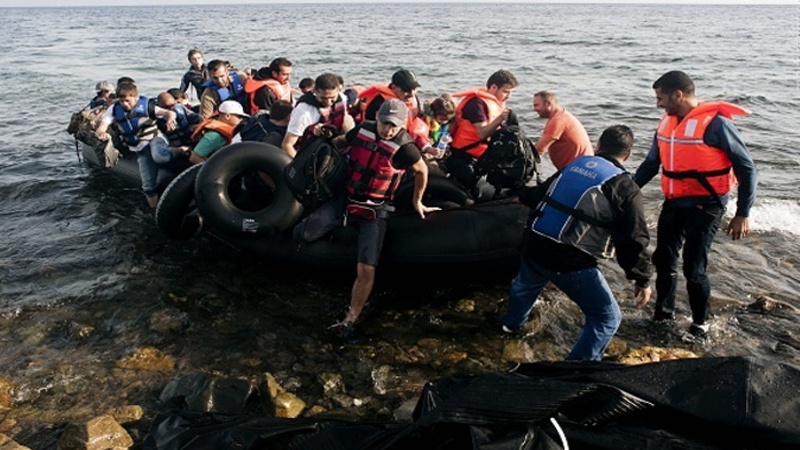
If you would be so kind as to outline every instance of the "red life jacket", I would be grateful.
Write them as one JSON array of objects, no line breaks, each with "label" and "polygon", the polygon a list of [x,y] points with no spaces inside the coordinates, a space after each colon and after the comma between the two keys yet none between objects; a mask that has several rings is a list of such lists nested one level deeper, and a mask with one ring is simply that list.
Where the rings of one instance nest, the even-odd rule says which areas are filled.
[{"label": "red life jacket", "polygon": [[474,124],[463,117],[463,110],[468,101],[476,97],[484,101],[488,108],[488,121],[492,121],[503,112],[504,106],[494,95],[484,88],[475,89],[453,94],[454,97],[463,97],[456,109],[456,113],[455,120],[453,125],[455,129],[451,129],[450,133],[454,137],[451,145],[452,151],[463,151],[475,158],[479,158],[484,153],[488,147],[487,141],[481,139]]},{"label": "red life jacket", "polygon": [[379,139],[377,132],[377,123],[370,121],[360,124],[357,135],[350,148],[351,175],[346,184],[347,192],[357,200],[370,200],[378,202],[386,200],[391,200],[405,170],[393,168],[391,161],[393,157],[401,147],[413,142],[410,136],[403,129],[391,140]]},{"label": "red life jacket", "polygon": [[710,123],[718,114],[731,119],[734,115],[750,115],[749,111],[726,102],[705,102],[695,107],[681,120],[675,115],[663,115],[656,134],[662,168],[661,188],[666,198],[670,199],[686,197],[709,196],[718,197],[731,191],[735,185],[736,181],[729,158],[725,152],[704,143],[703,136]]},{"label": "red life jacket", "polygon": [[[429,135],[430,130],[427,124],[420,116],[419,100],[415,97],[411,103],[404,102],[408,108],[408,113],[405,128],[412,137],[420,149],[431,143]],[[385,100],[398,97],[390,87],[385,85],[373,85],[361,92],[358,97],[362,99],[362,118],[365,118],[365,114],[372,103],[379,95]]]}]

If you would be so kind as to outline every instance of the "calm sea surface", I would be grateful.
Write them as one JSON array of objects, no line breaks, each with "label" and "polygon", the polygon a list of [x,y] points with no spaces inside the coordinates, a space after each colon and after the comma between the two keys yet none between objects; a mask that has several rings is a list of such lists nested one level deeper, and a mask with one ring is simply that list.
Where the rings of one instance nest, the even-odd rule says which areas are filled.
[{"label": "calm sea surface", "polygon": [[[678,334],[653,335],[646,326],[652,309],[638,310],[626,303],[620,337],[632,344],[684,347],[705,355],[750,355],[800,364],[800,299],[800,203],[797,192],[800,158],[800,48],[797,6],[491,5],[280,5],[15,9],[3,8],[0,20],[0,90],[3,102],[0,114],[0,375],[19,384],[18,402],[43,407],[49,393],[57,394],[64,364],[72,364],[71,379],[93,380],[92,370],[75,361],[109,362],[139,346],[172,343],[181,370],[209,369],[245,375],[279,367],[287,374],[303,371],[297,360],[316,353],[325,329],[347,304],[350,280],[318,281],[315,273],[285,274],[203,238],[187,243],[169,242],[159,234],[141,195],[78,161],[71,136],[64,132],[71,113],[90,100],[96,82],[130,75],[149,97],[179,84],[189,48],[201,48],[207,59],[227,59],[239,68],[260,67],[279,55],[294,61],[293,84],[330,70],[343,76],[348,84],[387,83],[392,73],[401,67],[413,70],[420,80],[422,98],[481,85],[500,67],[514,72],[520,82],[509,103],[530,136],[537,136],[545,123],[532,112],[531,95],[548,88],[582,121],[594,141],[606,126],[621,122],[633,128],[638,140],[629,168],[635,169],[646,152],[659,117],[650,84],[666,70],[682,69],[694,77],[700,99],[723,99],[751,109],[754,115],[736,121],[760,171],[758,198],[750,220],[755,233],[736,244],[720,233],[711,256],[716,321],[708,344],[685,343]],[[427,325],[462,320],[446,314],[463,297],[492,304],[506,295],[503,283],[465,287],[459,279],[460,291],[440,289],[429,295],[379,288],[368,320],[382,326],[371,331],[383,340],[402,334],[413,343],[436,333],[405,316],[406,308],[418,311]],[[494,332],[504,307],[493,305],[491,312],[474,320],[461,335],[441,337],[478,360],[500,359]],[[580,315],[555,293],[554,328],[540,336],[556,345],[555,357],[563,357],[576,337]],[[113,386],[87,380],[83,406],[93,410],[115,397]],[[171,334],[159,333],[152,316],[167,306],[184,326]],[[645,188],[653,230],[661,199],[656,180]],[[68,330],[75,323],[90,323],[96,331],[88,342],[71,340]],[[764,295],[789,305],[766,313],[746,307]],[[615,265],[607,265],[614,288],[626,299],[626,284]],[[225,360],[268,357],[270,362],[231,369]],[[336,357],[318,362],[342,369]],[[357,360],[359,356],[348,352],[339,359]],[[410,323],[392,329],[393,319]],[[688,314],[685,296],[678,303]],[[419,300],[405,307],[408,296]],[[292,347],[300,335],[309,338]]]}]

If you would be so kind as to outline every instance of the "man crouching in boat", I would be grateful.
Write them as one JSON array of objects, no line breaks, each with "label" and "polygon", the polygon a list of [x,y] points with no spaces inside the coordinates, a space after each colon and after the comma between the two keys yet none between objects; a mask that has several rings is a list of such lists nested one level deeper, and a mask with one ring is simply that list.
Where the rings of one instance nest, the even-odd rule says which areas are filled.
[{"label": "man crouching in boat", "polygon": [[365,121],[349,132],[334,141],[341,147],[349,145],[350,164],[350,174],[346,184],[348,199],[346,213],[347,220],[354,223],[358,231],[358,252],[357,275],[352,291],[349,309],[342,321],[333,326],[338,335],[348,343],[357,341],[354,327],[371,292],[386,230],[386,216],[394,209],[391,203],[395,189],[407,169],[414,172],[413,206],[421,218],[425,219],[425,214],[439,209],[423,205],[422,198],[427,185],[428,171],[419,149],[404,128],[409,111],[404,103],[397,99],[388,99],[381,106],[376,116],[377,121]]},{"label": "man crouching in boat", "polygon": [[176,112],[159,107],[144,96],[140,96],[136,85],[132,83],[122,83],[117,86],[116,93],[116,102],[107,110],[95,132],[99,140],[106,142],[110,139],[107,128],[113,123],[119,127],[123,141],[127,145],[128,149],[136,154],[142,183],[142,188],[147,198],[148,205],[154,209],[158,202],[157,184],[158,166],[151,153],[151,141],[158,133],[156,118],[166,118],[166,129],[174,130],[176,126]]}]

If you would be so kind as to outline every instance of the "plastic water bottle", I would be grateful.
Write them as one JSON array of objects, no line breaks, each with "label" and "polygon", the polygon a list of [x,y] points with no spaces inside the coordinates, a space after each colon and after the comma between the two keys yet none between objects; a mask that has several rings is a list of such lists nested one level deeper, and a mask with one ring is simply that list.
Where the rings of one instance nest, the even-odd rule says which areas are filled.
[{"label": "plastic water bottle", "polygon": [[449,133],[446,131],[441,134],[438,142],[436,146],[437,150],[437,157],[440,158],[443,156],[448,146],[452,142],[452,138]]}]

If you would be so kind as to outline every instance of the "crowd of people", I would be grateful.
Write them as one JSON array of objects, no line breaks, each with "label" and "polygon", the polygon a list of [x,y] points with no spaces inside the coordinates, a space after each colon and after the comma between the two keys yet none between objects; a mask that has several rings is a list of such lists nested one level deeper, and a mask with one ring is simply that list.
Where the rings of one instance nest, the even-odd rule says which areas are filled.
[{"label": "crowd of people", "polygon": [[[665,109],[646,158],[632,176],[622,165],[631,155],[634,137],[629,127],[619,124],[604,129],[595,147],[578,119],[560,105],[554,91],[539,91],[532,96],[532,108],[546,123],[534,149],[542,155],[548,154],[557,172],[541,184],[523,188],[515,194],[531,211],[521,247],[520,271],[513,281],[501,330],[511,334],[525,333],[530,313],[546,283],[550,281],[578,305],[585,317],[584,327],[567,360],[600,360],[622,320],[616,298],[598,268],[598,260],[615,256],[627,279],[632,280],[638,307],[649,303],[653,263],[656,275],[655,323],[674,322],[678,261],[682,256],[692,320],[688,333],[704,339],[709,329],[711,286],[706,272],[710,249],[732,191],[737,189],[736,212],[725,230],[735,241],[749,234],[749,212],[755,200],[757,172],[753,160],[731,119],[748,111],[723,101],[699,102],[693,80],[682,71],[669,71],[653,83],[657,107]],[[336,203],[358,231],[357,269],[349,307],[343,318],[332,327],[347,342],[358,340],[357,326],[372,291],[394,193],[405,173],[413,174],[412,207],[422,219],[438,210],[422,203],[430,172],[453,179],[478,200],[484,195],[478,166],[496,131],[518,121],[505,104],[519,83],[512,73],[502,69],[491,74],[483,85],[423,102],[416,93],[421,84],[414,73],[404,68],[395,72],[387,84],[346,86],[342,77],[327,72],[291,87],[292,62],[281,56],[260,69],[240,71],[223,59],[205,63],[201,51],[194,49],[187,54],[191,66],[181,80],[180,87],[162,92],[153,100],[140,94],[133,79],[121,78],[115,87],[102,81],[87,109],[105,109],[95,133],[100,140],[109,140],[111,126],[118,132],[120,144],[137,155],[143,190],[151,207],[158,203],[155,180],[158,166],[180,157],[198,165],[225,146],[243,140],[266,141],[293,158],[314,137],[325,137],[346,155],[350,168],[343,195]],[[650,239],[641,188],[660,172],[664,200],[658,221],[655,253],[649,254]],[[190,106],[186,92],[193,89],[200,103]]]}]

